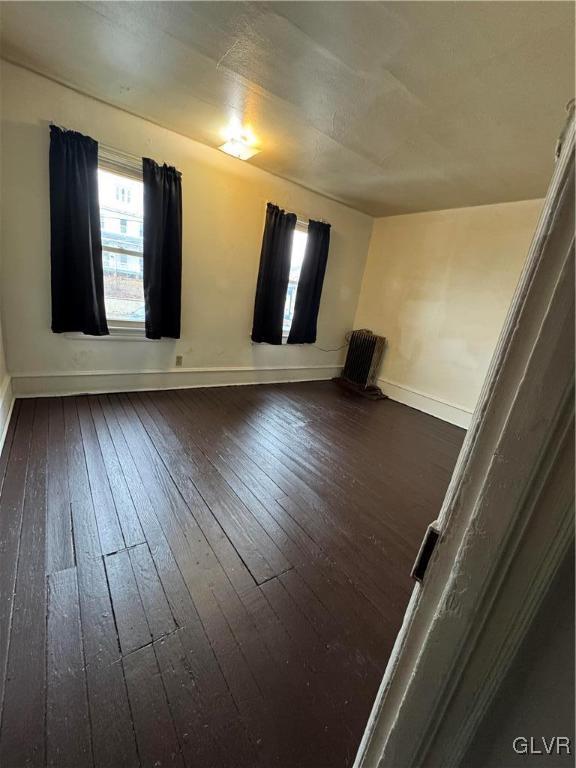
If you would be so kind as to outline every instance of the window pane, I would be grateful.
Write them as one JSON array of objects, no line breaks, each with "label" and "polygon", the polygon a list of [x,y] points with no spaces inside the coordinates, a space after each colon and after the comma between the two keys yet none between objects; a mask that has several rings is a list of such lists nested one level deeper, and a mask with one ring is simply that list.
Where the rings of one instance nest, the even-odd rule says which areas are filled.
[{"label": "window pane", "polygon": [[291,260],[290,281],[298,282],[304,257],[307,238],[307,232],[300,230],[295,230],[293,242]]},{"label": "window pane", "polygon": [[289,332],[293,318],[295,297],[296,297],[297,283],[295,282],[289,282],[287,291],[283,321],[283,328],[285,332]]},{"label": "window pane", "polygon": [[[104,288],[106,312],[108,320],[144,321],[143,264],[142,256],[143,250],[143,185],[141,181],[99,169],[99,193],[103,255]],[[121,249],[132,253],[117,253],[106,248]]]},{"label": "window pane", "polygon": [[286,336],[289,333],[293,318],[296,294],[307,241],[307,232],[296,229],[294,233],[291,256],[291,263],[289,281],[284,309],[283,326],[283,331]]},{"label": "window pane", "polygon": [[103,255],[104,288],[106,312],[108,319],[128,320],[143,322],[145,318],[144,311],[143,272],[143,257],[108,252],[104,250]]},{"label": "window pane", "polygon": [[134,251],[143,252],[143,182],[99,169],[99,194],[102,240],[103,246],[118,248]]}]

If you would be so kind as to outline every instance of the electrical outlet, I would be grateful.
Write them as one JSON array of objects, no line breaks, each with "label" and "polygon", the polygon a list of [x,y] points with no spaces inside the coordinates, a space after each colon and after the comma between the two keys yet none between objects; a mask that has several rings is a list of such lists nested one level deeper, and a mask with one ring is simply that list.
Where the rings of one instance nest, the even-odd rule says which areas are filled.
[{"label": "electrical outlet", "polygon": [[181,355],[177,355],[175,359],[175,366],[178,367],[182,367],[183,361],[183,356]]}]

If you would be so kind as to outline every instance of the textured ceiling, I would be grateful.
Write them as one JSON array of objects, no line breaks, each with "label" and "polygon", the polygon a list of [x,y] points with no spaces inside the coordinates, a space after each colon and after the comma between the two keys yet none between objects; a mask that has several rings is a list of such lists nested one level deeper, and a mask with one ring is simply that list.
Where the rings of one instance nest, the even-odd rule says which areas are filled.
[{"label": "textured ceiling", "polygon": [[234,114],[253,126],[263,150],[248,162],[374,215],[430,210],[540,197],[544,194],[552,169],[555,140],[562,126],[564,105],[574,94],[574,4],[565,2],[88,2],[2,2],[2,56],[213,147],[222,143],[221,131]]}]

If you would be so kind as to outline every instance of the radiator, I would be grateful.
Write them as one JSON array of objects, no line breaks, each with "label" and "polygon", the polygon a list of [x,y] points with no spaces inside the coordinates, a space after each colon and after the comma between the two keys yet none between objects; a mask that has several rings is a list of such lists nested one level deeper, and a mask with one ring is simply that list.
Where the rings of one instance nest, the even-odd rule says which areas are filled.
[{"label": "radiator", "polygon": [[376,335],[367,329],[354,331],[350,334],[348,351],[343,371],[337,381],[367,396],[378,398],[384,397],[376,384],[385,344],[386,338]]}]

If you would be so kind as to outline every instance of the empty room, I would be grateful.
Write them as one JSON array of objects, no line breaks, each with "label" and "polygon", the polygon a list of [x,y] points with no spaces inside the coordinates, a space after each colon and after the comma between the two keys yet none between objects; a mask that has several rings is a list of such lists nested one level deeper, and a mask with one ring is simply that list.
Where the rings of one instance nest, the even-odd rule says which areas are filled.
[{"label": "empty room", "polygon": [[499,768],[574,764],[574,4],[570,2],[311,2],[0,2],[0,768],[417,768]]}]

